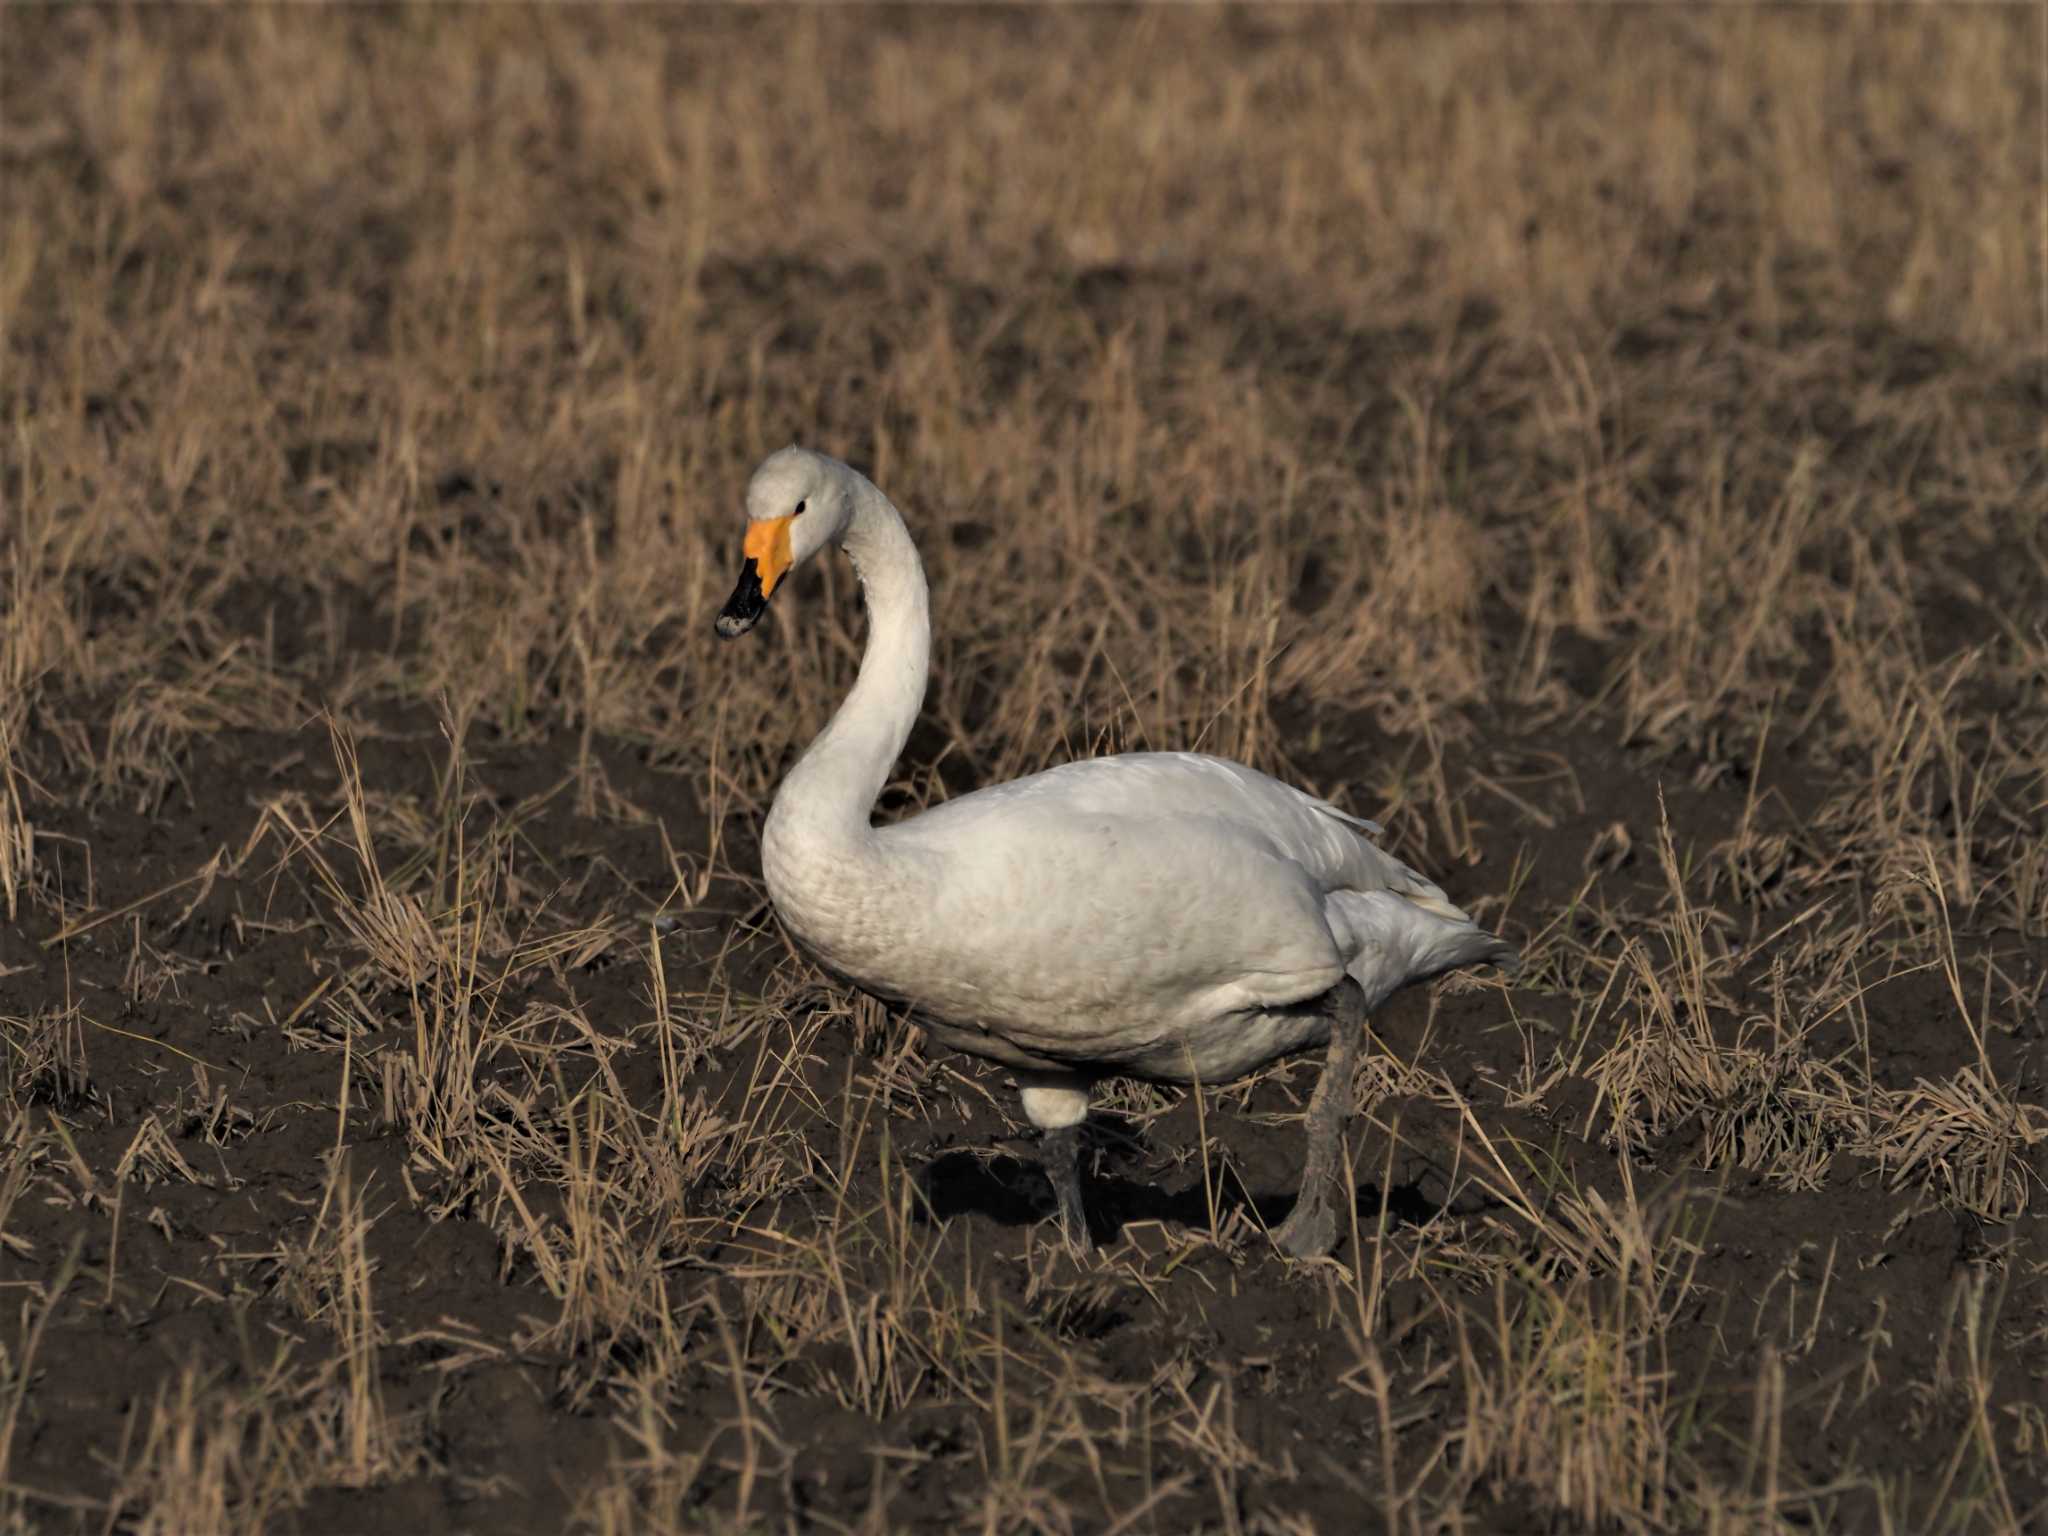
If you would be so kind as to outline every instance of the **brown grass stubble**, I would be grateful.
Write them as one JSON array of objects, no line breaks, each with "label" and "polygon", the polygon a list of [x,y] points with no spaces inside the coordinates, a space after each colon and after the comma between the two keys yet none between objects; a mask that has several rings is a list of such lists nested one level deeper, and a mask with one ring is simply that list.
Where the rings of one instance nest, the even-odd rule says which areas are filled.
[{"label": "brown grass stubble", "polygon": [[[7,351],[0,807],[9,1073],[0,1216],[10,1298],[0,1449],[10,1519],[174,1531],[372,1518],[423,1485],[480,1510],[607,1531],[727,1527],[1074,1529],[1457,1530],[1519,1508],[1575,1528],[2015,1529],[2043,1492],[2040,1027],[2048,849],[2043,833],[2040,18],[2028,12],[993,15],[107,12],[10,15],[0,310]],[[1280,1187],[1295,1069],[1186,1103],[1141,1087],[1113,1098],[1138,1136],[1104,1175],[1200,1193],[1080,1275],[1023,1225],[919,1221],[908,1174],[939,1147],[983,1148],[1006,1124],[1000,1085],[821,979],[775,935],[751,878],[750,827],[858,664],[860,619],[843,569],[804,577],[743,658],[710,646],[745,472],[791,434],[862,460],[909,511],[934,576],[938,676],[888,811],[1097,749],[1202,745],[1299,778],[1356,806],[1529,950],[1521,987],[1447,990],[1393,1019],[1365,1082],[1359,1231],[1336,1265],[1280,1274],[1242,1189]],[[155,1336],[169,1294],[238,1345],[136,1354],[147,1381],[55,1391],[105,1339]],[[543,1438],[472,1451],[480,1394],[538,1382]],[[418,1293],[420,1243],[489,1235],[493,1283]],[[244,1238],[200,1243],[234,1198],[262,1214]]]}]

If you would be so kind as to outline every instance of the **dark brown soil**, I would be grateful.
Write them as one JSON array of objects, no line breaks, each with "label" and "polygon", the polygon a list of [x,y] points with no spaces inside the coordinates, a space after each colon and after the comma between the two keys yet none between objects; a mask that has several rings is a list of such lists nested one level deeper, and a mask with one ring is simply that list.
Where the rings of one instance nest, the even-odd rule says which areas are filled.
[{"label": "dark brown soil", "polygon": [[[408,1195],[407,1142],[378,1113],[373,1065],[406,1028],[394,1006],[390,1037],[302,1048],[277,1027],[331,972],[338,936],[304,870],[266,853],[193,898],[193,872],[251,839],[263,804],[292,791],[331,814],[340,787],[324,728],[225,735],[192,751],[162,803],[53,802],[43,820],[67,911],[116,916],[59,941],[54,913],[32,912],[3,936],[0,1012],[26,1019],[69,999],[89,1016],[83,1075],[32,1086],[23,1114],[62,1118],[100,1197],[28,1199],[8,1219],[7,1284],[24,1297],[76,1266],[38,1350],[14,1462],[47,1517],[106,1495],[153,1397],[181,1366],[253,1378],[278,1348],[316,1362],[334,1345],[275,1295],[276,1254],[312,1227],[337,1142],[369,1198],[387,1407],[424,1425],[429,1464],[418,1476],[371,1489],[325,1489],[282,1519],[281,1530],[561,1530],[587,1486],[632,1452],[580,1359],[512,1343],[552,1319],[554,1304],[474,1205],[436,1216]],[[1738,1167],[1700,1168],[1695,1127],[1681,1125],[1618,1162],[1590,1085],[1567,1081],[1530,1109],[1504,1108],[1500,1091],[1571,1022],[1570,997],[1523,987],[1510,994],[1403,995],[1375,1025],[1383,1044],[1407,1056],[1429,1030],[1430,1055],[1497,1137],[1544,1149],[1562,1186],[1642,1204],[1698,1241],[1697,1298],[1657,1362],[1693,1406],[1704,1457],[1740,1483],[1760,1358],[1774,1351],[1783,1366],[1784,1478],[1815,1490],[1860,1467],[1935,1486],[1946,1476],[1970,1404],[1920,1389],[1956,1366],[1955,1307],[1974,1276],[1989,1276],[2007,1324],[2048,1316],[2048,1247],[2039,1213],[1997,1226],[1892,1181],[1871,1160],[1839,1155],[1819,1190],[1778,1189]],[[929,1178],[940,1275],[1068,1345],[1108,1382],[1142,1386],[1184,1361],[1193,1393],[1222,1388],[1238,1433],[1262,1464],[1296,1469],[1284,1489],[1249,1480],[1232,1494],[1242,1519],[1278,1503],[1329,1531],[1353,1528],[1378,1451],[1374,1405],[1335,1361],[1327,1281],[1262,1249],[1208,1250],[1155,1285],[1067,1270],[1045,1291],[1017,1260],[1048,1207],[1028,1142],[979,1095],[956,1093],[896,1131],[892,1157]],[[1597,882],[1614,911],[1655,907],[1661,882],[1649,858],[1662,803],[1681,850],[1715,846],[1743,813],[1743,783],[1690,789],[1686,764],[1638,764],[1588,731],[1515,736],[1513,753],[1561,758],[1575,776],[1521,791],[1556,824],[1536,834],[1503,817],[1478,864],[1445,872],[1453,898],[1481,898],[1531,870],[1502,926],[1568,902],[1586,849],[1618,821],[1639,852]],[[777,1525],[824,1530],[886,1492],[891,1529],[954,1530],[975,1480],[979,1415],[960,1403],[922,1402],[873,1418],[796,1390],[774,1398],[773,1430],[791,1450],[783,1479],[752,1497]],[[1191,1098],[1138,1128],[1107,1116],[1092,1194],[1117,1239],[1158,1254],[1167,1235],[1247,1205],[1271,1223],[1289,1206],[1299,1132],[1261,1117],[1288,1112],[1311,1081],[1308,1064],[1261,1081],[1239,1114],[1212,1104],[1204,1118],[1224,1156],[1205,1186]],[[524,824],[525,856],[561,880],[550,905],[556,921],[639,929],[670,893],[663,845],[702,846],[706,828],[679,783],[631,747],[598,745],[605,779],[652,818],[638,824],[581,816],[556,792]],[[1509,1217],[1461,1165],[1472,1155],[1458,1116],[1425,1100],[1378,1101],[1356,1149],[1360,1233]],[[662,942],[671,988],[744,987],[787,959],[752,893],[724,882]],[[533,993],[571,1001],[620,1047],[615,1069],[637,1106],[659,1098],[641,941],[626,937]],[[1977,1059],[1939,976],[1890,980],[1869,997],[1873,1081],[1902,1087]],[[837,1155],[852,1082],[901,1045],[901,1021],[861,1044],[844,1024],[804,1034],[801,1079],[815,1103],[786,1124],[827,1162]],[[446,750],[430,718],[392,713],[362,744],[362,777],[385,793],[432,795]],[[563,782],[578,743],[499,748],[481,731],[469,746],[477,806],[507,808]],[[1411,1364],[1455,1352],[1454,1314],[1489,1298],[1434,1295],[1410,1280],[1387,1295],[1382,1349]],[[150,1115],[165,1126],[200,1181],[131,1179],[110,1208],[111,1172]],[[2048,1334],[2006,1332],[1987,1413],[2018,1413],[2048,1371]],[[1984,1045],[1997,1078],[2038,1093],[2047,1023],[2038,1010],[1990,1033]],[[1965,968],[2039,977],[2048,944],[1958,923]],[[733,1406],[709,1357],[696,1390],[675,1403],[681,1439],[714,1445]],[[724,1113],[742,1114],[750,1080],[742,1062],[710,1061],[697,1082]],[[1741,1007],[1760,1005],[1773,960],[1765,949],[1742,972]],[[1555,1529],[1500,1503],[1472,1529]],[[1827,1524],[1857,1528],[1853,1490],[1816,1500]],[[716,1283],[716,1252],[673,1281],[678,1298]],[[1146,1475],[1166,1483],[1188,1464],[1163,1444]],[[731,1470],[696,1490],[711,1508],[734,1497]],[[1144,1497],[1127,1469],[1110,1490],[1112,1508]],[[861,1200],[882,1198],[879,1165],[853,1176]],[[729,827],[739,868],[751,867],[750,824]],[[911,1458],[879,1487],[877,1446]],[[821,1218],[799,1195],[787,1213],[796,1231]],[[459,1360],[453,1334],[481,1341],[486,1359]],[[999,1073],[953,1064],[1003,1099]],[[2019,1478],[2010,1492],[2024,1508],[2045,1490]],[[335,1113],[344,1072],[355,1082],[345,1123]],[[1788,794],[1781,809],[1796,826],[1810,810]],[[224,1112],[193,1086],[198,1064]]]}]

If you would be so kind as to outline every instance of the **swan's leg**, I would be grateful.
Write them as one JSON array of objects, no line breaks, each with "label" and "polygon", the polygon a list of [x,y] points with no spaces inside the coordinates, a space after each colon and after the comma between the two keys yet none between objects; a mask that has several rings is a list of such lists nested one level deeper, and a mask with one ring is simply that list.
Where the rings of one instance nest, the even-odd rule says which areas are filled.
[{"label": "swan's leg", "polygon": [[1093,1246],[1082,1197],[1079,1169],[1081,1126],[1074,1125],[1051,1130],[1044,1134],[1041,1151],[1043,1166],[1055,1193],[1062,1232],[1070,1252],[1077,1258],[1088,1256]]},{"label": "swan's leg", "polygon": [[1341,1166],[1342,1138],[1351,1117],[1356,1063],[1366,1012],[1363,991],[1348,978],[1332,993],[1332,1028],[1324,1069],[1311,1098],[1305,1119],[1306,1152],[1299,1196],[1289,1216],[1273,1234],[1280,1248],[1292,1257],[1302,1259],[1325,1256],[1334,1248],[1339,1233],[1338,1214],[1344,1187]]},{"label": "swan's leg", "polygon": [[1070,1250],[1076,1257],[1085,1257],[1093,1247],[1082,1196],[1080,1157],[1082,1126],[1087,1114],[1088,1094],[1083,1080],[1062,1074],[1018,1073],[1025,1116],[1042,1132],[1041,1161],[1054,1193],[1063,1235]]}]

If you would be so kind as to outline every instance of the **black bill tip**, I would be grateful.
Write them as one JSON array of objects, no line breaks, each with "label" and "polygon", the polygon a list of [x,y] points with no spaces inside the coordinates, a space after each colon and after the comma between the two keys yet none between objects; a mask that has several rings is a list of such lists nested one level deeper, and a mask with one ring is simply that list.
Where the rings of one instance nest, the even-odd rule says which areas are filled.
[{"label": "black bill tip", "polygon": [[715,619],[714,629],[721,638],[730,639],[746,633],[755,625],[766,610],[768,600],[762,589],[757,564],[751,556],[744,561],[738,583],[729,599]]}]

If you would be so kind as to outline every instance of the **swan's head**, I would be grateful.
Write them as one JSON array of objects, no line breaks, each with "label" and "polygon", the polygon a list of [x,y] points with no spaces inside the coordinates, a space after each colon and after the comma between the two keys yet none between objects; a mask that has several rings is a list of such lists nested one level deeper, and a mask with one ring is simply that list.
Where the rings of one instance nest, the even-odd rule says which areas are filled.
[{"label": "swan's head", "polygon": [[792,445],[772,453],[754,472],[746,496],[748,526],[743,545],[744,562],[737,586],[715,621],[716,633],[731,639],[751,629],[765,610],[770,596],[787,574],[843,535],[852,513],[853,477],[844,465],[826,456]]}]

